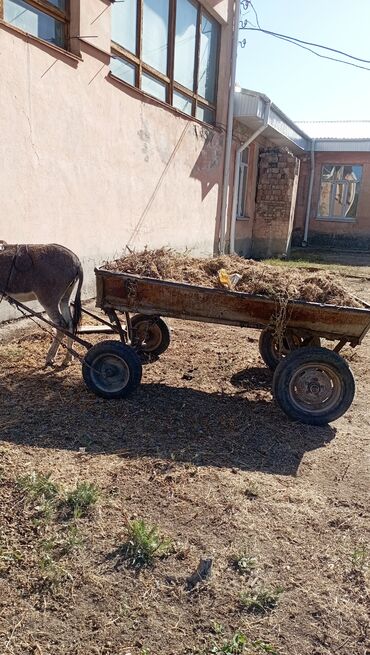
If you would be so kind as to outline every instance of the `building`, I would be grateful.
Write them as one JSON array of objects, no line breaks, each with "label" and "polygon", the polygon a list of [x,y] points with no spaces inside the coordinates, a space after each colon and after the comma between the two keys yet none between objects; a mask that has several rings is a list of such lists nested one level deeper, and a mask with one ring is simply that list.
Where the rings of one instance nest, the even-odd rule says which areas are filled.
[{"label": "building", "polygon": [[[202,255],[230,249],[246,256],[263,257],[288,253],[292,244],[308,243],[313,245],[370,249],[370,137],[362,132],[353,137],[310,134],[311,126],[295,124],[263,94],[244,90],[234,96],[233,71],[237,46],[235,0],[0,0],[0,132],[0,153],[4,164],[0,172],[0,190],[2,201],[0,238],[10,243],[58,242],[68,246],[81,257],[85,273],[85,295],[94,295],[94,267],[131,249],[166,245]],[[3,302],[0,320],[15,315]]]},{"label": "building", "polygon": [[248,257],[267,257],[288,254],[292,245],[325,249],[352,249],[370,253],[370,121],[351,122],[293,123],[266,95],[248,90],[236,92],[234,119],[234,134],[239,143],[235,156],[236,165],[234,199],[230,222],[230,249]]},{"label": "building", "polygon": [[[223,198],[227,190],[224,180],[225,151],[233,45],[234,0],[129,0],[122,2],[102,0],[0,0],[0,87],[0,153],[4,164],[0,172],[0,189],[2,201],[0,238],[10,243],[55,242],[68,246],[80,256],[84,266],[86,293],[92,295],[94,288],[93,267],[130,249],[168,245],[182,250],[188,248],[197,253],[211,254],[218,249]],[[2,318],[10,317],[3,302]]]}]

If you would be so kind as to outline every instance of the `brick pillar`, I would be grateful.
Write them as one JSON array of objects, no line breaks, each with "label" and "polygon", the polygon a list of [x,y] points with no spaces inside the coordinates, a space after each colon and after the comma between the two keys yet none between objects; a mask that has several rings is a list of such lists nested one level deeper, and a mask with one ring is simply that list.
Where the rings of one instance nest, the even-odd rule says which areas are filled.
[{"label": "brick pillar", "polygon": [[252,257],[259,258],[278,256],[284,254],[289,247],[293,223],[299,168],[299,160],[286,149],[272,148],[267,148],[260,151],[255,214],[252,242]]}]

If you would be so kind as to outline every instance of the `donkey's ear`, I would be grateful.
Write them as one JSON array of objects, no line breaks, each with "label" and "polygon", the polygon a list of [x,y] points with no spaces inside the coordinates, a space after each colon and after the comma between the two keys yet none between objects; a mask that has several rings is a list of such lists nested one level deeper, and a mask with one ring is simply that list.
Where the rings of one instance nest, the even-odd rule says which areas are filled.
[{"label": "donkey's ear", "polygon": [[7,244],[7,242],[3,240],[0,240],[0,251],[5,249],[5,247]]}]

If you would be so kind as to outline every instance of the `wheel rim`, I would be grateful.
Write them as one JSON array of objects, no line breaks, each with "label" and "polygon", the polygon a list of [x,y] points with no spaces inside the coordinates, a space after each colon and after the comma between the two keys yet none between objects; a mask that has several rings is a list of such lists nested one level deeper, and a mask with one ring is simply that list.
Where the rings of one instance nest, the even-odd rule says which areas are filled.
[{"label": "wheel rim", "polygon": [[289,390],[292,403],[300,410],[308,411],[317,415],[323,414],[334,409],[338,404],[343,394],[342,383],[340,376],[329,365],[318,363],[304,364],[297,368],[289,383]]},{"label": "wheel rim", "polygon": [[162,333],[160,327],[154,322],[144,321],[137,324],[134,328],[134,338],[135,344],[143,350],[149,352],[154,350],[158,348],[162,341]]},{"label": "wheel rim", "polygon": [[90,376],[96,387],[103,391],[108,391],[111,393],[119,392],[126,387],[130,379],[130,370],[128,365],[125,360],[118,356],[113,354],[102,354],[92,361]]}]

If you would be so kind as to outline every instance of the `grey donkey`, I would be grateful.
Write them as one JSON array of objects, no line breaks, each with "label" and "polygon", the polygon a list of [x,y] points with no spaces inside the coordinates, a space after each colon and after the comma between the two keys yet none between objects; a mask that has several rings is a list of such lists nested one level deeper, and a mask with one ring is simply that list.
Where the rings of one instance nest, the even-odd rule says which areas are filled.
[{"label": "grey donkey", "polygon": [[[81,318],[81,288],[83,280],[83,272],[81,262],[75,254],[64,246],[53,244],[41,244],[15,245],[0,241],[0,298],[4,292],[16,300],[23,302],[38,300],[51,320],[56,326],[56,333],[46,358],[46,366],[53,364],[64,335],[57,327],[63,327],[75,335]],[[74,311],[71,310],[71,296],[77,281],[78,283],[74,303]],[[72,359],[72,354],[67,350],[63,364],[68,365]],[[67,347],[71,347],[73,342],[71,338],[67,336]]]}]

